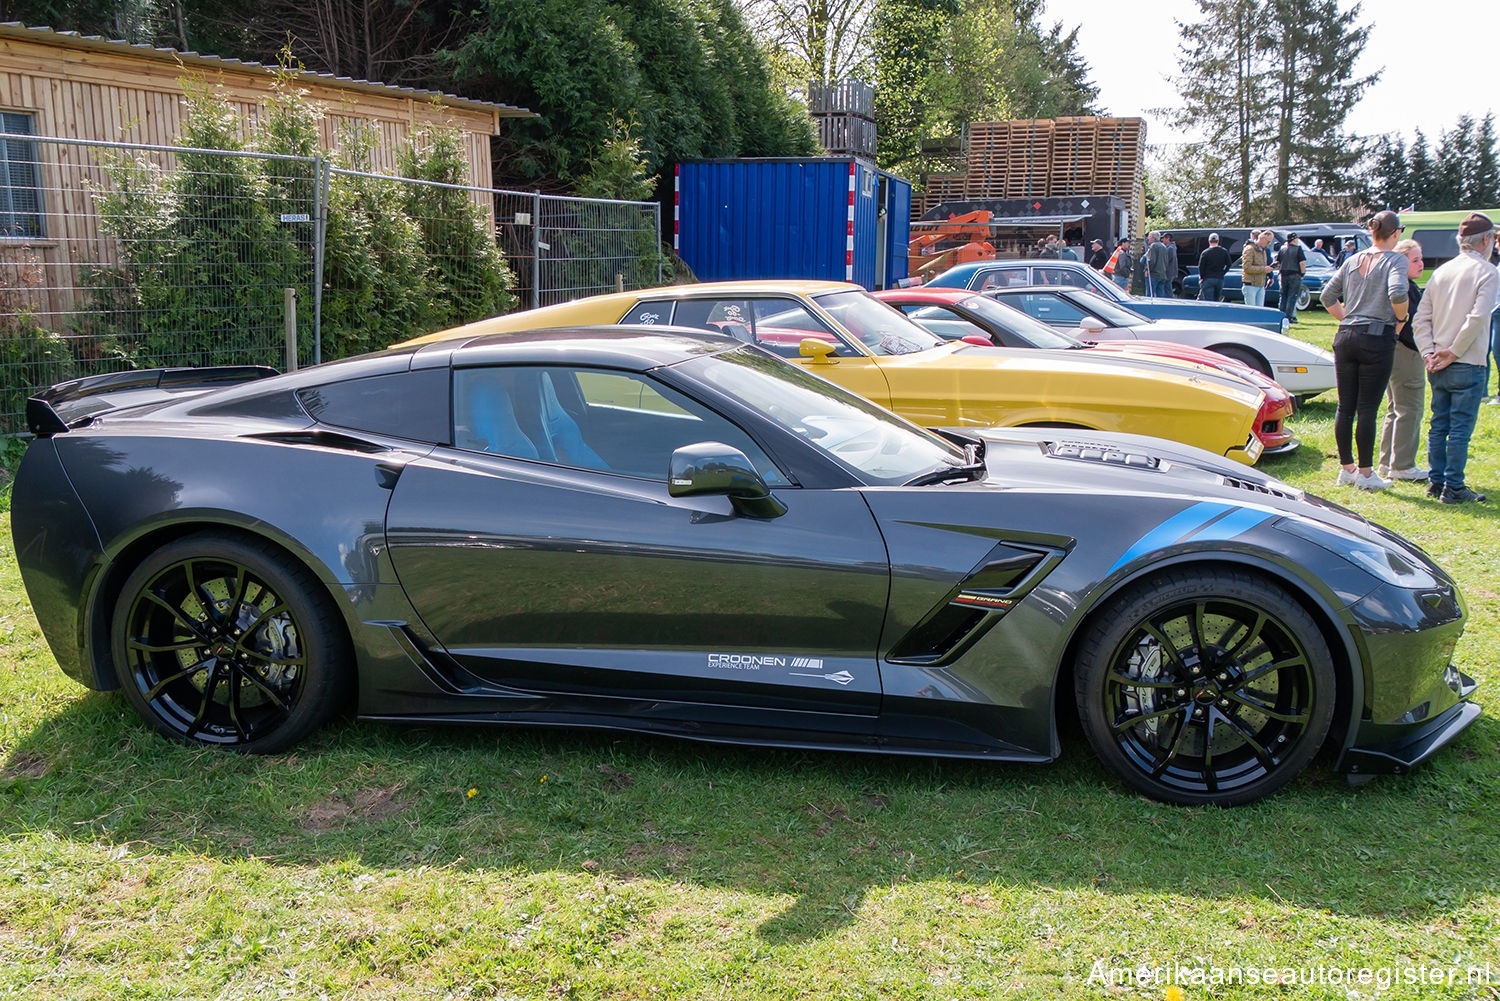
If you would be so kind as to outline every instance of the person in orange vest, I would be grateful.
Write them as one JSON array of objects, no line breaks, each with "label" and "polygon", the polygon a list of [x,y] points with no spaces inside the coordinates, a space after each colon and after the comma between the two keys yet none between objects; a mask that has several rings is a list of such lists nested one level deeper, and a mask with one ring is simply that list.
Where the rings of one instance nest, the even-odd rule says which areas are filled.
[{"label": "person in orange vest", "polygon": [[1118,286],[1122,289],[1129,291],[1134,262],[1129,238],[1121,238],[1112,254],[1101,270]]}]

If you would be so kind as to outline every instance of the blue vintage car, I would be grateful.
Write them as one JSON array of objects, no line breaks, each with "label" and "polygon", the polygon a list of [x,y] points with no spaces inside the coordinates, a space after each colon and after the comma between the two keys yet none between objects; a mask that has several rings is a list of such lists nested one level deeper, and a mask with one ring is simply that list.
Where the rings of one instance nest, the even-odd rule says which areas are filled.
[{"label": "blue vintage car", "polygon": [[1151,319],[1191,320],[1208,322],[1246,324],[1277,333],[1284,332],[1285,319],[1279,310],[1230,302],[1201,302],[1195,299],[1170,299],[1133,296],[1122,290],[1100,272],[1082,263],[1063,260],[995,260],[959,264],[926,283],[927,287],[950,287],[983,290],[1000,287],[1040,285],[1061,285],[1088,289]]},{"label": "blue vintage car", "polygon": [[[1308,266],[1304,276],[1297,304],[1298,311],[1304,310],[1317,303],[1323,287],[1336,274],[1337,268],[1332,260],[1321,252],[1304,247]],[[1223,288],[1224,299],[1230,302],[1243,301],[1242,271],[1240,267],[1235,267],[1226,273]],[[1199,290],[1199,278],[1197,266],[1189,267],[1182,280],[1182,287],[1185,295],[1196,296]],[[1280,286],[1274,269],[1267,288],[1266,301],[1267,306],[1279,306],[1280,296]]]}]

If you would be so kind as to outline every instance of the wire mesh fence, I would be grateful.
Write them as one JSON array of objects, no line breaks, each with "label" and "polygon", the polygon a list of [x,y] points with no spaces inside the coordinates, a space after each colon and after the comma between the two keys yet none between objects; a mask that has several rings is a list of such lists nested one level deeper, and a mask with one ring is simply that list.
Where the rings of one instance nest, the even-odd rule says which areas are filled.
[{"label": "wire mesh fence", "polygon": [[72,378],[116,369],[255,363],[287,367],[379,349],[404,338],[500,313],[616,289],[645,287],[661,281],[659,208],[656,204],[559,197],[391,177],[334,168],[326,159],[11,135],[0,138],[0,434],[24,429],[24,400],[36,390]]}]

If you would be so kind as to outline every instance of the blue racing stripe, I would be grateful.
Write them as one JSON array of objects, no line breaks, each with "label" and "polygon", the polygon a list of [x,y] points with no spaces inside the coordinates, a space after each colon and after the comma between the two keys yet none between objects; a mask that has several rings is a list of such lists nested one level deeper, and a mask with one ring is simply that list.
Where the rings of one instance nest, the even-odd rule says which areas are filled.
[{"label": "blue racing stripe", "polygon": [[1209,522],[1230,509],[1230,505],[1205,501],[1194,505],[1165,520],[1140,538],[1120,556],[1107,573],[1111,574],[1124,565],[1147,553],[1171,544],[1203,527]]},{"label": "blue racing stripe", "polygon": [[1246,508],[1240,508],[1210,524],[1206,524],[1197,532],[1190,535],[1194,540],[1217,541],[1226,541],[1255,527],[1272,516],[1270,512]]}]

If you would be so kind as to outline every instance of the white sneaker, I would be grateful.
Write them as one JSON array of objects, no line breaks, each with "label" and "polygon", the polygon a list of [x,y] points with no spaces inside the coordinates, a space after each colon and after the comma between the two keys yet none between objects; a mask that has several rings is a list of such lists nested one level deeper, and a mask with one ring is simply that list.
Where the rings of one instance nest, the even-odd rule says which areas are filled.
[{"label": "white sneaker", "polygon": [[1370,475],[1357,474],[1354,478],[1354,485],[1360,489],[1374,491],[1386,489],[1392,485],[1391,481],[1380,476],[1373,471]]},{"label": "white sneaker", "polygon": [[1418,467],[1410,467],[1405,469],[1392,470],[1388,475],[1385,469],[1379,470],[1379,474],[1383,477],[1389,476],[1392,480],[1414,481],[1428,479],[1428,470]]},{"label": "white sneaker", "polygon": [[1490,398],[1486,401],[1488,406],[1500,406],[1500,394],[1498,394]]},{"label": "white sneaker", "polygon": [[1337,477],[1337,485],[1343,486],[1356,484],[1357,476],[1357,472],[1353,470],[1344,470],[1341,467]]}]

